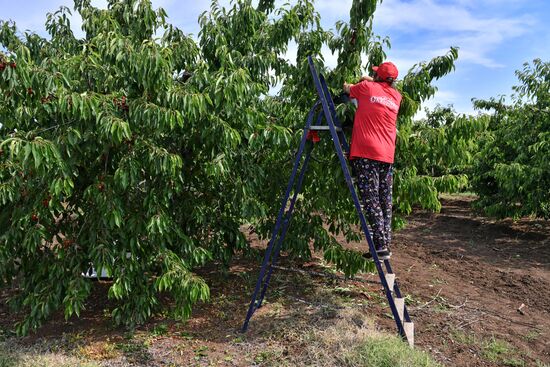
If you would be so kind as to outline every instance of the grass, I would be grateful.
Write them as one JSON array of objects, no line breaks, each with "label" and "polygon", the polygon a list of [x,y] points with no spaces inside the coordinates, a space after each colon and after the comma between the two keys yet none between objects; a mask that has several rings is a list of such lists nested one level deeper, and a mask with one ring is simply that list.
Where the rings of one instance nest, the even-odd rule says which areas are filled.
[{"label": "grass", "polygon": [[470,346],[477,344],[477,340],[474,334],[468,334],[460,330],[456,330],[451,331],[451,335],[452,340],[459,344]]},{"label": "grass", "polygon": [[[427,353],[417,349],[412,349],[399,338],[376,330],[376,320],[368,317],[373,305],[378,306],[386,302],[384,296],[359,284],[328,279],[315,283],[310,279],[287,274],[279,274],[274,280],[278,286],[269,295],[264,307],[255,318],[255,333],[249,334],[228,332],[222,335],[223,339],[214,342],[199,332],[191,333],[178,330],[185,327],[171,327],[169,322],[157,322],[142,330],[116,335],[111,339],[94,340],[92,335],[81,333],[66,335],[62,339],[50,340],[45,344],[38,342],[31,347],[19,345],[14,337],[0,338],[0,367],[95,367],[111,363],[126,363],[130,365],[152,365],[158,361],[159,354],[177,365],[199,366],[218,365],[277,367],[292,366],[341,367],[437,367],[442,366]],[[526,365],[517,351],[503,340],[477,338],[460,330],[454,330],[450,335],[454,342],[472,347],[486,360],[498,366],[519,367]],[[222,320],[221,310],[229,314],[235,300],[229,296],[224,295],[213,299],[214,310],[212,314]],[[541,336],[534,330],[524,338],[533,340]],[[408,297],[407,304],[419,304],[418,300]],[[376,315],[380,319],[389,308],[384,308],[383,312]],[[437,302],[445,304],[446,300],[442,298]],[[550,367],[541,363],[535,367]]]},{"label": "grass", "polygon": [[150,357],[148,349],[148,341],[135,340],[132,340],[121,343],[116,343],[115,348],[119,351],[125,356],[127,360],[133,363],[145,363],[149,361]]},{"label": "grass", "polygon": [[507,342],[494,337],[487,339],[481,339],[477,338],[472,334],[468,334],[459,330],[453,330],[451,333],[451,337],[454,342],[467,346],[471,346],[480,347],[482,357],[486,360],[494,363],[500,366],[519,367],[525,366],[525,362],[521,357],[520,353]]},{"label": "grass", "polygon": [[521,367],[525,366],[525,362],[521,359],[518,358],[517,353],[508,343],[502,340],[497,339],[493,337],[489,340],[485,341],[482,346],[483,351],[482,353],[485,358],[490,361],[498,364],[504,366],[517,367]]},{"label": "grass", "polygon": [[107,360],[113,359],[119,356],[120,354],[116,347],[116,344],[112,343],[109,340],[105,341],[92,342],[88,344],[82,346],[77,349],[76,355],[85,359],[98,361]]},{"label": "grass", "polygon": [[422,351],[416,349],[412,349],[398,337],[388,336],[374,336],[368,338],[359,346],[345,354],[344,358],[345,366],[394,367],[407,367],[411,366],[420,367],[437,367],[441,365],[433,360],[430,355]]},{"label": "grass", "polygon": [[[412,349],[403,341],[399,338],[378,332],[373,325],[374,321],[365,317],[364,309],[358,308],[344,308],[338,310],[338,315],[329,319],[324,318],[320,313],[318,322],[314,325],[301,325],[287,326],[283,329],[286,331],[283,341],[276,337],[269,338],[262,344],[265,348],[262,352],[256,354],[254,361],[262,366],[299,366],[304,365],[322,367],[336,366],[349,367],[411,367],[437,367],[441,366],[428,354],[417,349]],[[285,353],[287,346],[299,346],[300,353]]]},{"label": "grass", "polygon": [[59,353],[47,352],[31,349],[23,349],[17,346],[0,343],[0,367],[75,367],[101,367],[96,362],[88,361],[84,361],[79,358]]},{"label": "grass", "polygon": [[151,332],[152,335],[157,336],[163,336],[167,334],[168,334],[168,325],[164,323],[162,323],[154,326]]},{"label": "grass", "polygon": [[258,364],[264,364],[268,362],[269,361],[275,362],[281,358],[281,353],[276,351],[269,350],[267,351],[263,351],[254,356],[254,362]]},{"label": "grass", "polygon": [[[296,282],[296,276],[282,274],[276,279],[280,290],[284,288],[286,292],[271,292],[265,306],[255,320],[257,333],[253,334],[230,334],[226,336],[227,344],[223,345],[225,349],[222,354],[215,344],[205,343],[201,337],[194,342],[181,344],[172,354],[179,354],[179,349],[191,356],[195,362],[189,365],[225,364],[229,362],[237,366],[253,365],[265,367],[274,366],[302,366],[331,367],[335,366],[358,367],[408,366],[431,367],[440,366],[426,353],[413,349],[400,339],[377,331],[374,325],[376,321],[368,316],[368,309],[372,303],[378,304],[383,299],[378,293],[353,284],[329,280],[322,285],[312,284],[308,293],[303,292],[305,287],[296,292],[295,283],[309,284],[307,277],[304,282]],[[135,346],[121,345],[117,350],[124,356],[140,354],[140,350],[130,350]],[[221,308],[226,308],[230,300],[221,297],[216,305]],[[356,294],[361,294],[360,302],[355,298]],[[157,333],[163,334],[164,330],[156,329]]]},{"label": "grass", "polygon": [[529,331],[525,337],[524,337],[526,341],[531,342],[537,340],[541,335],[541,331],[536,329]]}]

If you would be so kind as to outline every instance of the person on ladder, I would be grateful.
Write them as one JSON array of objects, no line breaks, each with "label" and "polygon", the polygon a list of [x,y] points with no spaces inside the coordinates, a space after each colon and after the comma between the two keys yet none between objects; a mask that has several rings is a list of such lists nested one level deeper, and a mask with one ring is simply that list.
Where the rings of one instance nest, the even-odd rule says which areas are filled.
[{"label": "person on ladder", "polygon": [[[375,74],[373,78],[364,75],[358,84],[343,83],[344,92],[348,93],[352,99],[357,99],[358,105],[354,120],[349,158],[355,175],[357,179],[357,185],[367,218],[372,228],[373,240],[379,260],[386,260],[391,256],[390,247],[391,236],[393,168],[396,137],[396,121],[402,97],[393,85],[398,76],[398,70],[392,62],[385,62],[377,66],[371,67]],[[369,252],[363,255],[368,258],[373,257]]]}]

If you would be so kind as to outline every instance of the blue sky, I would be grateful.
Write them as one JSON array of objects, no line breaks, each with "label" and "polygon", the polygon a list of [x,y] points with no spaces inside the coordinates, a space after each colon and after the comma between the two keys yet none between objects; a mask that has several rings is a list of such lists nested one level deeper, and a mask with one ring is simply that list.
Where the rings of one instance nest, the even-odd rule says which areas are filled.
[{"label": "blue sky", "polygon": [[[402,75],[414,64],[444,53],[453,45],[460,48],[456,71],[436,83],[440,91],[425,106],[453,104],[458,112],[473,113],[471,99],[512,94],[511,87],[517,83],[514,71],[521,68],[523,63],[538,58],[550,60],[550,0],[384,0],[375,14],[374,29],[377,34],[390,37],[392,48],[387,52],[388,59],[396,63]],[[0,0],[0,20],[13,19],[20,29],[30,29],[45,35],[44,24],[46,12],[54,11],[61,5],[72,7],[72,0],[26,0],[19,2],[11,0]],[[210,0],[152,0],[155,7],[161,6],[167,10],[170,22],[187,32],[197,34],[199,29],[197,22],[198,15],[209,8]],[[331,28],[338,19],[348,20],[351,0],[316,0],[316,6],[320,13],[324,28]],[[329,64],[334,64],[337,57],[325,49],[325,58]],[[295,47],[291,45],[288,52],[289,59],[295,57]],[[73,23],[75,29],[79,29],[80,19],[75,15]],[[104,6],[106,0],[94,0],[95,5]],[[221,0],[221,4],[228,4],[229,0]]]}]

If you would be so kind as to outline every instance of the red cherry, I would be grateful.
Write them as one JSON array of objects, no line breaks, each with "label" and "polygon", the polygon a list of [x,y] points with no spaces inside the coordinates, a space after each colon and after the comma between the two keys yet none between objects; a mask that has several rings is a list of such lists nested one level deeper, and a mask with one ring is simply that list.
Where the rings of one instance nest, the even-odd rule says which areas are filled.
[{"label": "red cherry", "polygon": [[10,65],[13,69],[15,69],[17,65],[16,62],[11,62]]},{"label": "red cherry", "polygon": [[27,90],[27,92],[29,95],[33,95],[34,93],[33,89],[29,87]]},{"label": "red cherry", "polygon": [[101,182],[98,186],[99,191],[103,192],[105,188],[105,185],[102,183]]},{"label": "red cherry", "polygon": [[38,218],[39,219],[37,215],[33,213],[31,217],[31,220],[34,222],[38,222]]}]

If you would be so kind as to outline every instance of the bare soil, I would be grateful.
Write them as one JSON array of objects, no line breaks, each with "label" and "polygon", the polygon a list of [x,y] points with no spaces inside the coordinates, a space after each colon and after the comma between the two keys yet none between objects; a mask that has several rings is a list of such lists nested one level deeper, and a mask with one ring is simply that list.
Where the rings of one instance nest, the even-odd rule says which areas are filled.
[{"label": "bare soil", "polygon": [[[301,263],[283,256],[272,280],[264,306],[256,312],[245,335],[239,332],[258,273],[260,259],[237,258],[227,273],[214,266],[200,271],[211,286],[212,302],[195,306],[192,318],[184,323],[172,322],[166,312],[160,312],[149,323],[131,331],[113,327],[107,312],[114,306],[106,297],[109,282],[98,282],[81,318],[64,321],[61,313],[45,324],[37,333],[25,338],[15,338],[10,331],[18,316],[10,314],[3,301],[8,293],[0,294],[0,354],[21,362],[54,352],[81,361],[91,361],[93,366],[340,366],[356,365],[346,357],[372,335],[382,332],[395,334],[395,327],[376,275],[363,273],[350,280],[334,272],[317,253],[311,262]],[[450,197],[444,200],[441,213],[416,212],[409,220],[407,228],[394,235],[392,263],[415,325],[417,348],[426,351],[444,366],[550,366],[550,222],[529,219],[497,221],[474,214],[470,208],[471,197]],[[361,250],[367,248],[365,243],[345,245]],[[255,247],[265,247],[252,237]]]},{"label": "bare soil", "polygon": [[[498,221],[474,215],[470,209],[471,198],[455,198],[443,201],[443,208],[439,214],[417,213],[409,219],[409,227],[395,235],[394,262],[404,293],[410,294],[415,301],[410,310],[415,321],[417,346],[431,352],[439,360],[450,366],[477,366],[522,365],[535,366],[550,362],[550,225],[548,221],[523,219],[515,222],[510,220]],[[484,358],[490,354],[486,347],[495,340],[502,340],[508,342],[513,352],[508,361],[503,359],[492,364]]]}]

